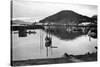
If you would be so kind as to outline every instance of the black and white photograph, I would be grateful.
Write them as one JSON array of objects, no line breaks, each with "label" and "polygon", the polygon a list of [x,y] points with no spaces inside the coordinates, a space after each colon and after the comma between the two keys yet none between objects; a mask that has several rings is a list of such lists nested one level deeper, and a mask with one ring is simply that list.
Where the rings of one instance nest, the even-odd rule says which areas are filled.
[{"label": "black and white photograph", "polygon": [[81,4],[66,3],[48,2],[37,1],[21,0],[11,0],[10,5],[11,3],[11,18],[10,22],[11,32],[11,66],[20,66],[37,65],[52,64],[56,64],[67,63],[65,64],[71,63],[90,62],[97,62],[98,58],[97,59],[98,50],[98,46],[97,42],[98,38],[97,33],[98,33],[97,29],[98,23],[98,7],[97,5]]}]

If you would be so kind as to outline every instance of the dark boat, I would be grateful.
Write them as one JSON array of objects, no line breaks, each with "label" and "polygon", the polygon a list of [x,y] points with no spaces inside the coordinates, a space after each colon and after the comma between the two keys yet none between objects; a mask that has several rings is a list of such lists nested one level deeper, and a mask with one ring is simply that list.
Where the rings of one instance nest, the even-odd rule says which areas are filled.
[{"label": "dark boat", "polygon": [[97,29],[93,28],[89,30],[91,31],[88,32],[88,36],[92,37],[93,38],[97,38]]}]

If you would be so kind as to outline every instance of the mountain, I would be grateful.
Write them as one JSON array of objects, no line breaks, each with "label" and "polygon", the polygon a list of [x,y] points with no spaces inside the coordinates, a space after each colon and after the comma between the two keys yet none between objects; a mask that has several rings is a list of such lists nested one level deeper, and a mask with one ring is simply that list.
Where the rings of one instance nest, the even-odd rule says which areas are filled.
[{"label": "mountain", "polygon": [[97,20],[97,15],[94,15],[90,18]]},{"label": "mountain", "polygon": [[11,21],[13,25],[14,24],[32,24],[32,23],[21,20],[16,19],[18,20],[13,20]]},{"label": "mountain", "polygon": [[98,16],[97,15],[93,15],[91,18],[93,23],[97,24]]},{"label": "mountain", "polygon": [[40,23],[44,23],[48,22],[51,23],[49,22],[58,23],[70,24],[74,24],[72,23],[76,24],[81,23],[83,21],[90,21],[91,19],[89,17],[82,15],[70,10],[64,10],[62,11],[61,11],[53,15],[47,17],[41,20],[40,19]]}]

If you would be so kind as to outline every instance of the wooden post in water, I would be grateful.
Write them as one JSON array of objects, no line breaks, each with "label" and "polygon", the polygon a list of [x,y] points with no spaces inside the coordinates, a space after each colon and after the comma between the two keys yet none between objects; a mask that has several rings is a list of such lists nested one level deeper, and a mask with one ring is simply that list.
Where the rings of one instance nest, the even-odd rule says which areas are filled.
[{"label": "wooden post in water", "polygon": [[41,29],[40,31],[40,54],[41,52]]},{"label": "wooden post in water", "polygon": [[42,52],[43,44],[43,34],[40,29],[40,54]]},{"label": "wooden post in water", "polygon": [[51,55],[51,57],[53,53],[52,48],[53,47],[50,47]]},{"label": "wooden post in water", "polygon": [[91,41],[91,35],[90,37],[91,31],[91,30],[88,31],[89,41]]},{"label": "wooden post in water", "polygon": [[41,45],[41,49],[43,49],[43,32],[41,30],[41,40],[42,44]]},{"label": "wooden post in water", "polygon": [[47,51],[46,49],[47,53],[47,58],[48,56],[48,47],[46,47]]},{"label": "wooden post in water", "polygon": [[89,35],[89,41],[91,41],[91,37]]}]

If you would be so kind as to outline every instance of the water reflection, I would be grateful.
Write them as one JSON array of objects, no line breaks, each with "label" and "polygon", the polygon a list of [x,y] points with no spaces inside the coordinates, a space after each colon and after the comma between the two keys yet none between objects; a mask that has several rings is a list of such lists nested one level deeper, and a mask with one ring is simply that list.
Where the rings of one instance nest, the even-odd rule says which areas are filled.
[{"label": "water reflection", "polygon": [[[64,53],[72,54],[73,55],[77,55],[84,54],[88,52],[95,52],[97,51],[93,48],[96,46],[97,46],[97,40],[93,38],[91,38],[91,43],[89,40],[88,34],[87,36],[86,33],[78,32],[72,32],[64,31],[67,29],[63,29],[63,31],[60,27],[60,29],[56,29],[56,32],[50,31],[50,32],[52,35],[52,44],[53,46],[57,46],[58,48],[52,50],[52,56],[51,54],[48,58],[51,58],[62,57]],[[31,31],[35,31],[36,33],[37,34],[33,34],[31,35],[27,33],[27,37],[18,37],[18,34],[12,34],[13,38],[13,60],[20,60],[33,59],[42,58],[40,59],[47,58],[46,54],[46,49],[44,43],[45,45],[45,38],[47,34],[46,32],[48,31],[41,30],[43,31],[41,32],[43,35],[42,34],[43,42],[43,48],[40,53],[40,49],[40,30],[28,30],[27,32]]]},{"label": "water reflection", "polygon": [[52,28],[52,26],[48,28],[44,31],[51,33],[50,34],[55,36],[61,39],[62,40],[72,40],[83,35],[88,35],[93,38],[97,38],[97,28],[95,27],[82,27],[70,26],[66,27],[62,26],[58,27],[57,26],[55,27],[53,26]]}]

